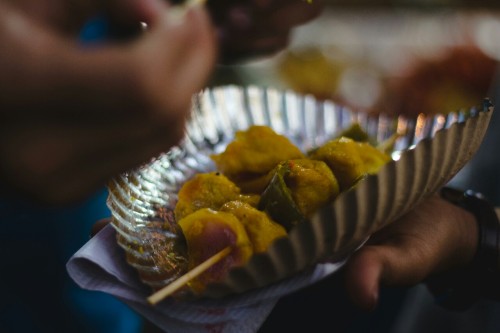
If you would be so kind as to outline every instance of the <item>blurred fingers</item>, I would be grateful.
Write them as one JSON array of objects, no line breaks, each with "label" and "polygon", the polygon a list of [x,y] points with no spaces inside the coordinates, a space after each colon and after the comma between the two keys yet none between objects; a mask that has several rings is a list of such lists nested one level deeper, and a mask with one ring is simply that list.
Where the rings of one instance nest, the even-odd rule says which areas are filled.
[{"label": "blurred fingers", "polygon": [[376,252],[371,251],[367,248],[362,248],[350,258],[345,269],[345,278],[347,291],[353,303],[363,310],[370,311],[375,308],[378,301],[380,274],[382,274],[383,264]]},{"label": "blurred fingers", "polygon": [[215,40],[215,34],[206,11],[200,7],[190,9],[182,16],[173,17],[170,11],[165,12],[162,18],[153,24],[143,40],[135,46],[135,58],[131,59],[132,65],[140,68],[138,82],[139,95],[143,94],[141,98],[151,101],[149,105],[158,121],[163,122],[181,118],[185,119],[188,114],[192,96],[204,87],[214,68],[217,50]]},{"label": "blurred fingers", "polygon": [[299,1],[289,1],[281,8],[270,15],[269,20],[269,25],[272,29],[279,30],[287,30],[299,25],[306,23],[319,16],[323,9],[325,3],[321,0],[315,0],[307,1],[301,0]]},{"label": "blurred fingers", "polygon": [[110,20],[112,25],[119,28],[132,27],[139,27],[138,23],[143,22],[147,24],[153,24],[160,19],[169,6],[167,1],[159,0],[109,0],[107,6],[106,13]]},{"label": "blurred fingers", "polygon": [[347,290],[354,304],[365,310],[370,310],[374,309],[377,303],[379,290],[380,286],[408,286],[413,285],[419,282],[429,275],[435,265],[435,260],[424,250],[412,247],[384,246],[371,246],[369,245],[362,248],[350,258],[345,270],[346,286]]},{"label": "blurred fingers", "polygon": [[324,7],[324,0],[313,0],[309,2],[304,0],[283,0],[279,1],[266,1],[265,6],[256,2],[244,2],[236,4],[229,3],[220,13],[214,13],[217,24],[225,27],[230,30],[249,31],[258,31],[262,33],[271,33],[279,31],[287,31],[295,27],[305,23],[319,16]]},{"label": "blurred fingers", "polygon": [[477,235],[476,224],[472,215],[441,199],[437,194],[425,200],[416,208],[398,220],[385,227],[371,236],[367,243],[351,256],[345,267],[346,287],[354,303],[365,309],[372,309],[376,303],[379,286],[412,286],[424,280],[434,274],[468,264],[474,254],[477,242]]},{"label": "blurred fingers", "polygon": [[62,173],[58,176],[58,182],[53,184],[49,190],[60,198],[78,198],[79,193],[89,193],[106,184],[112,177],[116,177],[123,172],[130,170],[150,161],[161,153],[168,150],[173,144],[172,137],[179,138],[182,134],[182,124],[173,124],[170,130],[163,128],[152,130],[150,134],[139,140],[132,142],[127,142],[114,147],[106,146],[101,149],[90,156],[80,156],[79,160],[81,164],[76,161]]},{"label": "blurred fingers", "polygon": [[223,62],[229,62],[238,61],[246,58],[267,55],[272,55],[284,49],[289,43],[289,37],[292,29],[307,22],[320,15],[324,6],[323,0],[306,1],[302,0],[256,0],[254,1],[246,1],[236,4],[230,3],[223,7],[224,2],[213,3],[210,8],[219,32],[221,48],[221,58]]},{"label": "blurred fingers", "polygon": [[[202,89],[205,85],[214,68],[217,52],[215,40],[215,32],[212,27],[207,12],[199,6],[188,9],[184,16],[184,24],[189,25],[188,36],[184,35],[185,40],[177,40],[184,47],[179,49],[177,56],[179,57],[176,66],[171,82],[172,88],[176,93],[181,95],[180,99],[191,100],[192,95]],[[177,38],[182,38],[182,35]]]},{"label": "blurred fingers", "polygon": [[12,186],[36,198],[55,203],[71,202],[84,197],[105,184],[110,179],[118,174],[148,161],[179,142],[183,135],[184,119],[166,124],[161,124],[134,117],[128,121],[121,119],[115,119],[114,123],[96,123],[80,122],[76,119],[74,124],[63,124],[57,128],[53,123],[33,124],[24,128],[14,127],[1,133],[0,156],[2,156],[0,168]]},{"label": "blurred fingers", "polygon": [[271,34],[269,33],[261,37],[254,36],[246,38],[242,36],[228,36],[223,33],[221,37],[221,43],[226,45],[221,52],[221,61],[224,62],[229,63],[233,61],[238,61],[247,58],[261,56],[270,56],[286,48],[289,43],[290,37],[289,32],[281,32],[279,33]]}]

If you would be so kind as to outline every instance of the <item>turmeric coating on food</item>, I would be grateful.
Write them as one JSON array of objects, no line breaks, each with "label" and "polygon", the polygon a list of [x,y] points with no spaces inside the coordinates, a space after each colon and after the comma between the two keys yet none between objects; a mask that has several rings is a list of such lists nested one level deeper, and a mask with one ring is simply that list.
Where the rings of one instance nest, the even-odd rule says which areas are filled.
[{"label": "turmeric coating on food", "polygon": [[232,252],[215,265],[190,282],[188,286],[194,294],[201,294],[209,283],[222,282],[230,268],[244,265],[255,254],[267,251],[278,238],[286,237],[293,226],[305,221],[322,207],[334,201],[339,194],[353,187],[366,175],[376,173],[386,163],[391,160],[390,156],[366,141],[360,142],[346,136],[337,137],[310,151],[304,153],[287,137],[279,134],[269,127],[255,125],[238,132],[222,153],[210,155],[216,166],[216,171],[197,174],[185,183],[180,189],[174,215],[186,241],[188,268],[195,267],[225,247],[231,246]]}]

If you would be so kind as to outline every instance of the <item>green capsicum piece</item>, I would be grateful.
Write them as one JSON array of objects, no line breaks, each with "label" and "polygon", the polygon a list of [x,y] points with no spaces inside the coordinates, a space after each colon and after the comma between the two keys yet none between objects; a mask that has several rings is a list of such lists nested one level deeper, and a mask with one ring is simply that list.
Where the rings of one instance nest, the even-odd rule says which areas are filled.
[{"label": "green capsicum piece", "polygon": [[291,191],[286,185],[285,178],[291,171],[290,167],[288,163],[280,163],[276,168],[270,182],[262,194],[258,206],[259,209],[267,212],[272,219],[283,226],[289,232],[292,228],[292,227],[306,220],[305,216],[299,210],[293,199]]}]

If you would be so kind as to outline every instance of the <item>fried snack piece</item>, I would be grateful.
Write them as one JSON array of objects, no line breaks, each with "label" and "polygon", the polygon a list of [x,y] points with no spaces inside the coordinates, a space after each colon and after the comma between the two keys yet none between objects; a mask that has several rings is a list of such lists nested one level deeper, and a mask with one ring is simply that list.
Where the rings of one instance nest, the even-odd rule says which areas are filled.
[{"label": "fried snack piece", "polygon": [[241,194],[239,197],[238,201],[241,201],[255,208],[257,208],[260,200],[260,194]]},{"label": "fried snack piece", "polygon": [[225,151],[220,154],[211,155],[212,160],[215,162],[217,169],[239,186],[244,193],[260,193],[265,187],[270,179],[269,172],[281,161],[290,159],[303,158],[304,154],[287,137],[277,134],[274,130],[267,126],[252,125],[246,131],[237,131],[235,134],[235,139],[226,147]]},{"label": "fried snack piece", "polygon": [[329,141],[323,145],[309,152],[309,158],[324,161],[331,169],[339,182],[341,191],[347,190],[353,186],[361,179],[368,174],[375,174],[384,165],[391,160],[390,156],[368,143],[364,142],[357,142],[349,138],[342,137]]},{"label": "fried snack piece", "polygon": [[192,269],[220,251],[229,246],[231,247],[231,252],[225,257],[215,264],[202,274],[190,281],[189,286],[195,294],[201,294],[208,283],[220,282],[224,279],[230,269],[236,266],[240,266],[246,263],[253,254],[251,243],[245,228],[235,215],[227,212],[215,211],[208,208],[203,208],[181,219],[178,223],[181,228],[187,243],[188,259],[188,268]]},{"label": "fried snack piece", "polygon": [[325,162],[316,160],[306,159],[299,159],[286,162],[291,170],[285,178],[285,182],[287,186],[291,191],[293,200],[302,214],[307,217],[311,216],[314,213],[321,207],[335,199],[340,191],[339,183],[331,170]]},{"label": "fried snack piece", "polygon": [[229,201],[238,199],[240,196],[240,189],[230,180],[222,174],[218,172],[212,172],[208,173],[201,173],[197,174],[192,178],[184,183],[178,193],[178,200],[174,211],[175,217],[178,221],[188,215],[202,208],[210,208],[217,210],[225,203]]},{"label": "fried snack piece", "polygon": [[357,146],[359,154],[363,163],[363,171],[367,174],[374,174],[378,172],[382,166],[391,160],[391,156],[371,145],[366,143],[358,143]]},{"label": "fried snack piece", "polygon": [[242,201],[231,201],[222,206],[221,210],[235,215],[245,228],[253,248],[254,253],[258,253],[266,251],[267,249],[274,240],[281,237],[285,237],[287,233],[283,226],[273,221],[266,213],[261,211]]},{"label": "fried snack piece", "polygon": [[282,161],[275,169],[273,178],[269,185],[264,192],[259,203],[259,208],[266,211],[273,219],[289,230],[295,225],[300,223],[317,211],[321,207],[335,199],[340,191],[339,183],[331,170],[325,162],[317,160],[305,159]]}]

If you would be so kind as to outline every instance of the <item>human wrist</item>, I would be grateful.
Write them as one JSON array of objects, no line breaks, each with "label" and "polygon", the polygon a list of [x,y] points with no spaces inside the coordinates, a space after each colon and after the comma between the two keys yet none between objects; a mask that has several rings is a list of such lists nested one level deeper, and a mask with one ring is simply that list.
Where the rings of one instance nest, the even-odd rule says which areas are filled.
[{"label": "human wrist", "polygon": [[455,310],[465,310],[480,298],[500,299],[500,287],[498,282],[500,278],[500,225],[497,211],[482,195],[469,191],[464,192],[449,188],[443,188],[440,194],[442,198],[468,211],[474,215],[477,226],[477,248],[473,257],[467,265],[432,277],[425,282],[440,304],[447,308]]}]

